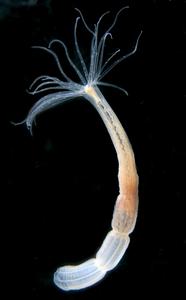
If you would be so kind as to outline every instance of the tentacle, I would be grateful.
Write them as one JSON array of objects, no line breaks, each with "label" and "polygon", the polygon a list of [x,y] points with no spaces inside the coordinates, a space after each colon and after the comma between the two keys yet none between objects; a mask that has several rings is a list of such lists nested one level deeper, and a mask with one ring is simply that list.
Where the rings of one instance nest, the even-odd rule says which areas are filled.
[{"label": "tentacle", "polygon": [[95,79],[97,71],[97,67],[99,63],[100,49],[99,44],[100,46],[100,42],[98,45],[98,43],[99,27],[100,23],[104,16],[108,14],[110,12],[108,11],[103,14],[102,15],[99,19],[96,25],[95,26],[94,36],[93,36],[91,44],[91,55],[90,60],[89,77],[89,81],[92,82],[94,78]]},{"label": "tentacle", "polygon": [[32,125],[34,120],[36,116],[42,112],[47,110],[51,108],[57,106],[55,105],[61,104],[68,100],[75,98],[81,95],[79,91],[75,92],[67,91],[60,91],[62,92],[58,92],[51,94],[47,95],[43,97],[37,102],[35,104],[30,110],[26,119],[26,123],[27,127],[30,131],[32,134]]},{"label": "tentacle", "polygon": [[47,75],[43,75],[39,76],[36,78],[34,80],[30,85],[28,89],[31,90],[32,90],[33,86],[39,81],[47,81],[45,80],[51,81],[51,82],[55,80],[56,81],[60,81],[58,78],[49,76]]},{"label": "tentacle", "polygon": [[79,70],[73,62],[70,57],[68,51],[67,47],[64,42],[57,39],[52,40],[49,44],[49,47],[50,49],[53,43],[58,43],[64,48],[66,56],[68,60],[68,61],[72,67],[75,71],[78,76],[83,84],[85,85],[86,84],[86,80],[85,79]]},{"label": "tentacle", "polygon": [[49,53],[53,56],[55,60],[57,65],[60,72],[67,81],[71,81],[72,83],[72,81],[66,74],[63,70],[58,58],[56,54],[52,50],[42,46],[34,46],[31,48],[39,49],[43,50]]},{"label": "tentacle", "polygon": [[[31,94],[35,94],[36,92],[40,92],[43,90],[40,88],[47,87],[49,85],[48,89],[49,88],[57,87],[56,86],[57,85],[60,89],[61,87],[59,82],[47,81],[45,82],[43,82],[38,85],[33,91],[31,90],[28,92]],[[55,86],[52,86],[53,85],[55,84]]]},{"label": "tentacle", "polygon": [[109,35],[112,40],[112,34],[108,32],[106,33],[105,33],[103,37],[101,39],[99,43],[98,48],[99,62],[97,66],[97,72],[99,78],[99,74],[100,74],[103,61],[104,51],[106,39]]},{"label": "tentacle", "polygon": [[97,85],[100,85],[114,88],[119,90],[125,93],[125,95],[129,96],[128,95],[128,92],[124,89],[114,84],[112,84],[104,82],[100,81],[102,82],[98,82]]},{"label": "tentacle", "polygon": [[93,35],[94,35],[94,31],[91,30],[85,21],[85,20],[81,11],[77,8],[75,8],[76,12],[77,10],[80,15],[84,25],[87,30]]},{"label": "tentacle", "polygon": [[137,39],[135,46],[133,50],[127,54],[123,56],[120,59],[116,60],[111,66],[109,66],[104,72],[102,68],[103,73],[100,75],[99,79],[103,78],[106,74],[110,72],[114,67],[120,63],[120,62],[129,57],[135,53],[137,49],[139,40],[141,36],[142,32],[143,31],[141,31]]},{"label": "tentacle", "polygon": [[103,72],[106,66],[113,57],[120,52],[120,49],[117,49],[106,61],[103,65],[102,67],[100,64],[100,68],[99,75],[101,74],[101,76],[98,78],[102,77],[101,78],[106,75],[106,74],[102,76],[101,72],[102,73]]},{"label": "tentacle", "polygon": [[129,6],[124,6],[126,7],[121,8],[117,13],[113,22],[110,27],[106,30],[106,32],[110,32],[114,27],[118,18],[119,14],[124,10],[129,8]]},{"label": "tentacle", "polygon": [[76,18],[76,20],[74,28],[74,38],[76,51],[80,61],[85,77],[88,82],[88,73],[87,68],[81,53],[77,39],[77,26],[79,18],[80,17]]}]

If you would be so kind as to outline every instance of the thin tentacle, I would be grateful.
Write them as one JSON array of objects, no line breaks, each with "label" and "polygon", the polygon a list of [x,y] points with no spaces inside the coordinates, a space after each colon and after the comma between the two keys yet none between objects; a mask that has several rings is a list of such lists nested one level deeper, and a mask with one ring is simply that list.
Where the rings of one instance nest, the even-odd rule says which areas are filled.
[{"label": "thin tentacle", "polygon": [[84,25],[87,30],[93,35],[94,35],[94,31],[91,30],[85,21],[85,20],[81,11],[77,8],[75,8],[76,12],[77,10],[80,15]]},{"label": "thin tentacle", "polygon": [[55,60],[57,65],[60,72],[67,81],[71,81],[72,83],[72,81],[66,74],[63,70],[63,69],[56,54],[52,50],[42,46],[34,46],[31,48],[35,48],[43,50],[49,53],[53,56]]},{"label": "thin tentacle", "polygon": [[127,54],[123,56],[120,59],[116,60],[113,64],[111,64],[104,72],[102,68],[103,73],[100,75],[99,79],[103,78],[107,73],[108,73],[117,65],[122,61],[131,56],[136,52],[138,45],[139,40],[142,33],[142,31],[141,31],[137,39],[135,46],[133,50]]},{"label": "thin tentacle", "polygon": [[[103,70],[103,69],[105,66],[115,54],[110,57],[106,62],[103,67],[102,69],[103,56],[104,52],[105,42],[107,35],[110,35],[112,39],[112,36],[110,32],[113,28],[115,25],[119,15],[124,9],[129,8],[129,6],[127,6],[122,8],[121,8],[116,15],[114,20],[111,26],[107,29],[105,33],[102,37],[99,42],[98,49],[101,49],[101,54],[99,62],[99,65],[97,69],[98,71],[99,76]],[[116,54],[118,52],[117,50]]]},{"label": "thin tentacle", "polygon": [[30,131],[32,134],[32,126],[33,122],[38,114],[51,108],[57,106],[55,105],[61,104],[68,100],[75,98],[82,95],[83,94],[79,91],[74,92],[68,91],[61,91],[59,92],[53,93],[42,97],[38,102],[37,101],[30,110],[26,119],[26,123],[27,127]]},{"label": "thin tentacle", "polygon": [[34,95],[47,91],[55,90],[59,90],[63,89],[59,86],[55,86],[57,87],[52,87],[44,88],[40,90],[35,90],[31,92],[29,90],[29,94]]},{"label": "thin tentacle", "polygon": [[106,61],[101,68],[101,65],[100,68],[99,75],[101,75],[101,77],[98,78],[102,78],[102,71],[103,72],[105,68],[114,56],[120,52],[120,49],[117,49]]},{"label": "thin tentacle", "polygon": [[50,42],[48,47],[51,48],[52,44],[57,43],[58,43],[64,48],[66,56],[68,60],[68,61],[72,67],[75,71],[78,76],[83,84],[85,85],[86,84],[86,80],[85,79],[79,70],[73,62],[70,57],[68,51],[67,47],[63,41],[56,39],[55,39]]},{"label": "thin tentacle", "polygon": [[60,80],[58,78],[49,76],[47,75],[43,75],[39,76],[33,80],[34,81],[30,84],[29,89],[32,89],[35,84],[39,81],[51,80],[51,82],[54,80]]},{"label": "thin tentacle", "polygon": [[97,28],[95,28],[95,34],[93,38],[92,38],[90,54],[90,60],[89,75],[88,82],[92,82],[94,80],[95,74],[95,69],[97,53]]},{"label": "thin tentacle", "polygon": [[88,73],[87,68],[81,53],[77,39],[77,26],[79,18],[78,16],[76,19],[76,20],[74,28],[74,38],[76,51],[80,61],[85,77],[88,82]]},{"label": "thin tentacle", "polygon": [[100,81],[102,82],[98,82],[97,85],[100,85],[114,88],[119,90],[125,93],[125,95],[129,96],[128,95],[128,92],[124,89],[114,84],[112,84],[104,82]]},{"label": "thin tentacle", "polygon": [[104,16],[108,14],[110,12],[108,11],[103,14],[102,15],[99,19],[96,25],[95,24],[95,28],[94,37],[92,38],[91,49],[91,53],[90,68],[90,72],[91,76],[90,81],[93,81],[96,76],[97,72],[97,67],[99,63],[100,59],[99,61],[100,53],[100,49],[99,44],[101,43],[98,43],[99,27],[100,23]]},{"label": "thin tentacle", "polygon": [[105,44],[107,37],[110,37],[112,40],[112,34],[108,32],[107,31],[101,39],[98,46],[99,62],[97,68],[97,73],[99,78],[99,74],[100,74],[103,61],[104,52]]},{"label": "thin tentacle", "polygon": [[[49,90],[53,90],[57,89],[61,90],[78,91],[82,90],[82,86],[78,84],[74,83],[70,83],[62,82],[58,81],[60,82],[46,82],[42,83],[38,86],[32,91],[29,91],[29,93],[34,95],[34,94],[42,92]],[[50,85],[52,84],[56,84],[59,86],[50,86],[43,89],[39,89],[44,86]]]},{"label": "thin tentacle", "polygon": [[106,30],[106,32],[110,32],[114,27],[118,18],[119,14],[124,10],[129,8],[129,6],[124,6],[126,7],[121,8],[117,13],[113,22],[110,27]]},{"label": "thin tentacle", "polygon": [[[36,87],[33,91],[30,91],[30,94],[36,94],[36,93],[44,91],[46,88],[46,90],[50,89],[48,90],[58,87],[60,90],[61,88],[61,87],[59,83],[44,82],[46,83],[42,83]],[[55,84],[55,86],[52,86],[52,84]]]}]

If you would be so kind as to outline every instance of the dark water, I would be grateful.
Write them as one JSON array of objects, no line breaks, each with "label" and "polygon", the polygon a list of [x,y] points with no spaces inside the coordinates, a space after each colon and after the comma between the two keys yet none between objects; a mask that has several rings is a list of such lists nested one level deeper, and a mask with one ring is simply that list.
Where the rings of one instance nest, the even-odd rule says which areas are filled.
[{"label": "dark water", "polygon": [[[140,180],[139,195],[139,214],[135,230],[131,236],[131,242],[124,258],[118,267],[97,285],[84,291],[69,293],[62,292],[55,287],[52,280],[54,271],[61,265],[68,263],[79,263],[95,254],[110,227],[113,207],[118,193],[117,176],[117,158],[106,130],[95,110],[86,101],[79,99],[46,112],[38,117],[31,136],[25,125],[17,126],[12,125],[11,121],[17,122],[22,121],[33,104],[39,99],[39,95],[29,95],[26,91],[33,80],[40,75],[60,76],[53,59],[48,54],[36,49],[30,49],[34,45],[47,46],[50,40],[56,38],[63,40],[67,44],[72,58],[79,65],[77,55],[74,50],[73,33],[75,19],[78,14],[73,8],[80,8],[91,29],[101,14],[110,9],[112,13],[103,19],[101,31],[106,30],[110,24],[114,14],[123,6],[127,5],[128,1],[110,1],[106,4],[100,2],[64,1],[51,1],[0,1],[0,38],[1,110],[2,130],[1,141],[2,155],[1,180],[5,189],[1,199],[2,224],[1,259],[6,271],[1,271],[5,281],[5,300],[10,296],[28,299],[95,299],[109,295],[111,299],[145,297],[149,299],[155,295],[160,299],[176,290],[178,299],[182,289],[186,239],[184,202],[185,198],[185,100],[183,74],[184,46],[184,4],[179,1],[131,1],[130,10],[122,14],[113,31],[113,41],[108,40],[104,55],[111,55],[116,48],[121,47],[121,53],[128,53],[133,46],[140,31],[143,30],[137,53],[114,69],[104,80],[127,89],[129,96],[125,97],[122,93],[111,88],[103,88],[102,92],[118,116],[126,131],[133,146]],[[79,22],[78,36],[84,58],[88,64],[90,36]],[[56,51],[67,73],[76,81],[75,76],[65,59],[64,51],[57,47]]]}]

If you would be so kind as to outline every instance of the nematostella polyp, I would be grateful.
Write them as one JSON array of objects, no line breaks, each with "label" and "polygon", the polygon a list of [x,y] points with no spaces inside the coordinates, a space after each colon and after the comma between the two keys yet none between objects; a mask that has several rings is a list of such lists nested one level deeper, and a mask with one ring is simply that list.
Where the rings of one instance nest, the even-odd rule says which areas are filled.
[{"label": "nematostella polyp", "polygon": [[[29,130],[32,131],[32,125],[36,116],[42,112],[66,101],[80,97],[83,97],[91,103],[100,115],[108,131],[116,151],[119,165],[118,177],[119,185],[119,192],[114,209],[112,223],[111,222],[112,229],[107,235],[95,257],[79,265],[71,265],[58,268],[54,275],[54,282],[61,290],[76,290],[88,287],[94,284],[103,278],[107,272],[111,270],[118,264],[125,252],[129,244],[129,234],[133,231],[136,221],[138,206],[138,178],[133,151],[126,133],[116,115],[108,103],[98,87],[100,85],[117,88],[127,94],[126,90],[113,84],[102,81],[102,78],[112,70],[119,63],[136,52],[140,35],[139,35],[132,51],[125,55],[119,57],[119,49],[115,51],[105,61],[104,54],[106,40],[112,38],[112,31],[121,12],[129,7],[124,7],[118,11],[111,25],[100,38],[99,36],[100,24],[102,20],[109,12],[104,13],[99,19],[92,30],[87,24],[81,12],[77,9],[79,15],[76,19],[74,29],[74,40],[75,48],[80,67],[78,68],[71,58],[66,45],[62,41],[55,39],[50,42],[47,48],[40,46],[34,47],[46,51],[53,57],[60,72],[62,79],[47,75],[43,75],[36,78],[30,86],[30,93],[35,94],[47,92],[33,106],[30,110],[26,119],[26,124]],[[86,64],[79,46],[77,35],[77,28],[80,19],[91,37],[89,66]],[[79,79],[78,83],[71,79],[65,72],[56,53],[53,49],[54,44],[59,44],[65,53],[68,63]]]}]

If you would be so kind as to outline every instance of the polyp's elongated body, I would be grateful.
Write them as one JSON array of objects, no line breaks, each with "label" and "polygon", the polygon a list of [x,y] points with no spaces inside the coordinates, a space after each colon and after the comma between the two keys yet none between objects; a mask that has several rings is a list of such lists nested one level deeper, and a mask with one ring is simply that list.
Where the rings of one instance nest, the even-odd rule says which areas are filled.
[{"label": "polyp's elongated body", "polygon": [[116,202],[112,223],[113,229],[121,233],[128,234],[133,230],[135,224],[137,212],[138,204],[138,176],[136,170],[135,161],[133,151],[131,145],[125,132],[120,122],[110,106],[98,88],[99,87],[86,87],[85,89],[86,93],[85,96],[94,106],[97,110],[106,126],[111,138],[117,154],[119,165],[118,179],[119,181],[119,195]]},{"label": "polyp's elongated body", "polygon": [[[64,290],[76,290],[88,287],[102,279],[106,273],[114,268],[122,258],[129,244],[129,234],[133,231],[136,221],[138,206],[138,178],[133,151],[127,136],[119,120],[106,100],[99,89],[98,85],[110,86],[121,90],[127,94],[125,90],[115,85],[100,81],[110,70],[123,60],[136,52],[139,36],[132,52],[113,61],[114,56],[118,55],[119,50],[115,51],[105,62],[104,57],[104,49],[106,40],[109,36],[112,37],[110,32],[113,28],[121,11],[126,8],[122,8],[117,14],[112,24],[100,39],[98,39],[98,31],[101,20],[108,12],[101,16],[96,25],[94,30],[91,30],[86,23],[80,11],[79,11],[83,24],[92,36],[91,49],[90,64],[88,69],[85,63],[80,50],[77,39],[77,26],[79,17],[76,19],[74,31],[75,48],[81,65],[81,70],[79,70],[70,58],[66,45],[62,42],[58,40],[54,40],[49,44],[48,48],[42,47],[36,47],[46,51],[53,56],[62,75],[65,80],[61,80],[55,77],[43,75],[35,79],[30,88],[30,92],[34,94],[51,90],[56,90],[56,92],[43,96],[31,109],[26,119],[27,126],[31,131],[33,121],[38,114],[65,101],[81,96],[88,100],[95,108],[100,115],[110,135],[117,154],[119,165],[118,179],[119,181],[119,195],[117,198],[114,210],[112,222],[112,229],[107,235],[95,257],[86,261],[86,262],[76,266],[69,266],[61,267],[54,273],[54,283],[60,288]],[[63,48],[66,54],[67,60],[80,79],[80,83],[76,83],[67,76],[62,67],[55,52],[51,48],[54,43],[59,43]]]}]

